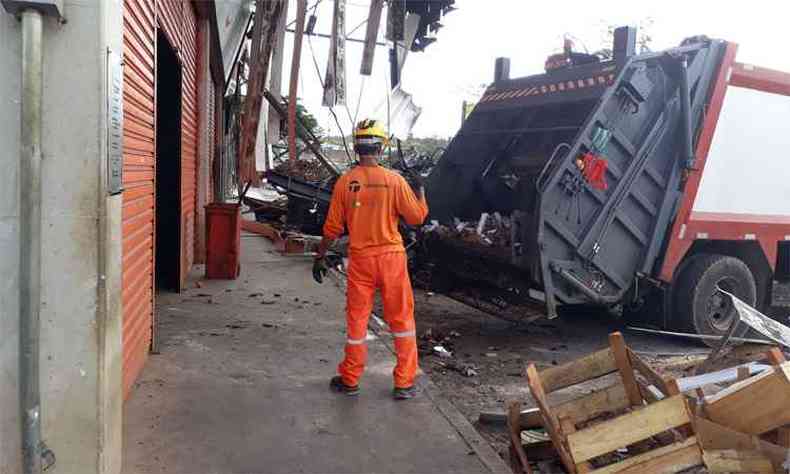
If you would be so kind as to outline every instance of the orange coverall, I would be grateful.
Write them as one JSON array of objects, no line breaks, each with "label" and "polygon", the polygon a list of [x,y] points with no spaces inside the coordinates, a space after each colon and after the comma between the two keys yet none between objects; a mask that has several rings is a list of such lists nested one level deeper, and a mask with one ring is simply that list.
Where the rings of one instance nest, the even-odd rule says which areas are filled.
[{"label": "orange coverall", "polygon": [[384,316],[394,337],[397,361],[393,374],[395,388],[405,388],[413,386],[418,364],[412,288],[407,269],[407,260],[402,238],[398,230],[399,216],[409,225],[419,225],[426,219],[428,208],[424,196],[419,200],[402,176],[379,166],[363,166],[359,165],[346,173],[335,184],[327,217],[323,229],[324,237],[337,240],[347,226],[349,237],[349,258],[347,292],[347,340],[344,359],[337,367],[345,385],[356,386],[364,370],[367,357],[366,337],[369,317],[374,303],[375,289],[381,290]]}]

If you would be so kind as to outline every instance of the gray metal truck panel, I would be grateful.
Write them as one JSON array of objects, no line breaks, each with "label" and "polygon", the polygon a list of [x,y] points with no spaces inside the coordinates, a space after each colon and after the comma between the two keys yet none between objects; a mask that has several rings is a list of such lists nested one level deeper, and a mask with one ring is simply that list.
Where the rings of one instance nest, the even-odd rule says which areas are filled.
[{"label": "gray metal truck panel", "polygon": [[[518,222],[513,251],[507,257],[511,268],[498,267],[497,278],[478,271],[478,279],[512,293],[520,277],[531,288],[543,289],[550,316],[559,303],[590,303],[604,305],[619,303],[632,285],[638,272],[652,275],[680,196],[682,175],[687,166],[693,166],[691,153],[701,126],[704,109],[725,48],[724,41],[704,41],[671,50],[634,56],[622,63],[604,62],[584,65],[520,79],[501,81],[491,86],[450,145],[429,179],[428,192],[432,218],[445,222],[455,218],[476,218],[482,212],[498,212],[512,216]],[[591,151],[607,160],[606,189],[596,189],[585,177],[576,160]],[[451,251],[440,241],[430,251],[446,254]],[[451,260],[446,265],[451,274],[458,263]],[[687,89],[689,100],[684,104],[683,95]],[[502,285],[503,273],[511,274]]]}]

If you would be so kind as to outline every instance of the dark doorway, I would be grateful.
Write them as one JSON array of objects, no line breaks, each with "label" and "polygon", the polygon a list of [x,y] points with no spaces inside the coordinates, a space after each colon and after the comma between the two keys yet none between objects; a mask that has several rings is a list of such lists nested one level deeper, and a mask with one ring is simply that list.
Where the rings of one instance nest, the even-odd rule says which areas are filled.
[{"label": "dark doorway", "polygon": [[182,69],[175,52],[164,34],[160,30],[157,41],[156,88],[156,239],[155,260],[156,284],[158,290],[180,291],[181,271],[181,237],[180,233],[181,213],[180,207],[181,187],[181,105]]}]

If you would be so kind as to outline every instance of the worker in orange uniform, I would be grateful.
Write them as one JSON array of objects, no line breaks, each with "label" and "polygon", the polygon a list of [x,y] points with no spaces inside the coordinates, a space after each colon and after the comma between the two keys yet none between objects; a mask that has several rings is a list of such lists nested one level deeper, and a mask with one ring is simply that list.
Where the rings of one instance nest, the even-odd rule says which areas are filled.
[{"label": "worker in orange uniform", "polygon": [[394,371],[394,398],[400,400],[416,397],[415,379],[418,363],[414,314],[414,299],[407,267],[407,260],[402,238],[398,229],[399,217],[410,225],[419,225],[425,220],[428,210],[423,187],[420,178],[414,175],[413,183],[417,189],[416,194],[402,176],[377,164],[388,137],[381,125],[374,120],[365,120],[359,123],[354,133],[354,148],[359,157],[359,164],[339,178],[334,187],[327,217],[323,229],[323,236],[313,267],[313,277],[320,284],[327,272],[326,253],[328,248],[347,228],[349,236],[349,262],[347,272],[347,339],[345,347],[345,357],[338,367],[338,375],[331,379],[330,388],[348,395],[357,395],[359,391],[359,380],[364,370],[367,357],[366,335],[376,288],[381,291],[384,316],[394,337],[397,361]]}]

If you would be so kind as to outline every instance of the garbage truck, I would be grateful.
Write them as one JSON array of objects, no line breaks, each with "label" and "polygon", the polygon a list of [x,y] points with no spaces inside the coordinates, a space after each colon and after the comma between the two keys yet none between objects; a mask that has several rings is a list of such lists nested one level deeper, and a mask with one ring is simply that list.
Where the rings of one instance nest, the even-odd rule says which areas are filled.
[{"label": "garbage truck", "polygon": [[449,145],[426,181],[431,216],[419,240],[413,277],[433,289],[501,317],[527,321],[543,316],[555,317],[566,308],[594,306],[638,315],[657,327],[709,335],[724,334],[733,317],[719,288],[758,308],[771,302],[774,282],[790,279],[790,74],[739,62],[736,43],[702,37],[689,38],[677,47],[657,52],[636,52],[635,28],[623,27],[615,30],[612,54],[608,59],[570,52],[550,57],[544,73],[518,78],[509,78],[509,59],[497,59],[494,79]]}]

